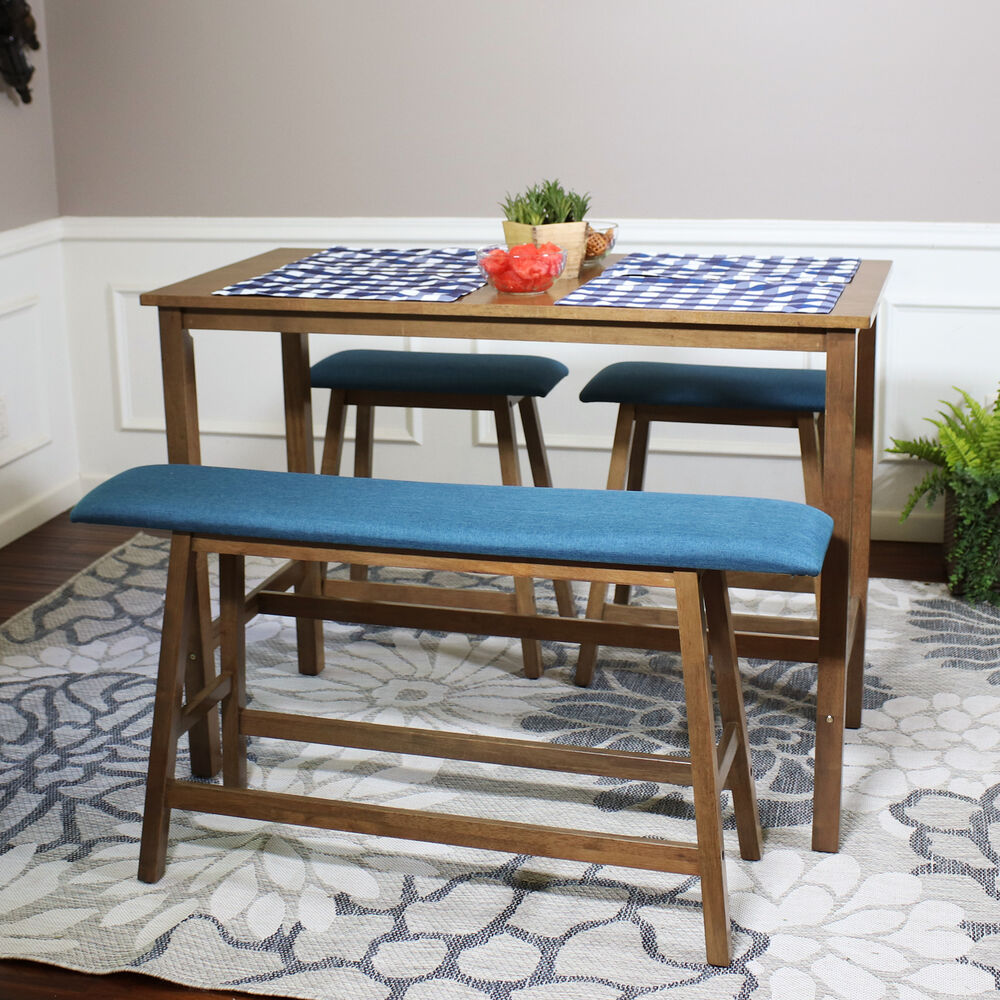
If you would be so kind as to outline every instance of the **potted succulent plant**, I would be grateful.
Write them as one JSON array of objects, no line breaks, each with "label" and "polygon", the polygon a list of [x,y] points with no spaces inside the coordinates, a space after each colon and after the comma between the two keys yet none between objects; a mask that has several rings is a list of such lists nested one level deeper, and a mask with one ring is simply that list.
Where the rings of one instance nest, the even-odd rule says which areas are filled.
[{"label": "potted succulent plant", "polygon": [[889,452],[908,455],[929,462],[934,466],[912,491],[900,518],[904,520],[923,496],[929,506],[942,494],[945,499],[945,557],[951,593],[973,602],[989,602],[1000,606],[1000,391],[992,405],[983,406],[964,391],[956,389],[963,398],[960,404],[942,401],[948,409],[939,411],[940,419],[925,418],[939,430],[936,440],[923,437],[901,441],[894,438]]},{"label": "potted succulent plant", "polygon": [[508,195],[500,204],[505,216],[503,224],[505,238],[508,246],[554,243],[567,252],[565,275],[578,275],[584,256],[587,236],[587,225],[584,219],[590,203],[590,195],[565,190],[558,180],[547,180],[530,187],[516,196]]}]

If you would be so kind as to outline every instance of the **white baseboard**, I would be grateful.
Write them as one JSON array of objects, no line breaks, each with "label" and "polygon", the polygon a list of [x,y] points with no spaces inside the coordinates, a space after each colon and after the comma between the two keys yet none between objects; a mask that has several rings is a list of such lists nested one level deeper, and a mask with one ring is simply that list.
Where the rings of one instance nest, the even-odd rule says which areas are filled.
[{"label": "white baseboard", "polygon": [[70,508],[78,501],[85,491],[78,478],[74,476],[43,494],[33,498],[0,517],[0,547],[7,545]]}]

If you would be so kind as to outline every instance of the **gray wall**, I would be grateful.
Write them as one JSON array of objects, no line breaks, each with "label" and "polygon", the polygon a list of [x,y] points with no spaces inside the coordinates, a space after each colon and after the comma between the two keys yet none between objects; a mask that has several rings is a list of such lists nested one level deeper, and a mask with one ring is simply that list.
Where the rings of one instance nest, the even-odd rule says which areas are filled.
[{"label": "gray wall", "polygon": [[32,7],[38,26],[42,47],[38,52],[27,52],[28,62],[36,68],[31,84],[32,102],[24,106],[13,90],[0,83],[0,223],[0,232],[57,216],[58,210],[48,60],[48,48],[45,42],[45,9],[37,0]]},{"label": "gray wall", "polygon": [[[948,221],[1000,222],[996,117],[1000,5],[991,0],[843,0],[835,5],[789,0],[502,0],[45,0],[48,25],[34,108],[0,107],[0,135],[14,139],[13,175],[24,196],[0,202],[0,229],[57,213],[68,215],[312,216],[490,216],[504,192],[550,175],[594,194],[593,214],[620,217]],[[46,58],[50,74],[59,202],[52,197]]]}]

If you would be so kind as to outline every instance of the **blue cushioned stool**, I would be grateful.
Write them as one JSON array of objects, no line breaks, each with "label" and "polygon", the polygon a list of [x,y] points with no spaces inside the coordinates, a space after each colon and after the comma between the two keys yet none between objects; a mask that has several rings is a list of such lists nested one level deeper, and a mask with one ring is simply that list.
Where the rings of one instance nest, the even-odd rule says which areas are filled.
[{"label": "blue cushioned stool", "polygon": [[[636,361],[611,364],[593,377],[579,394],[582,402],[611,402],[619,405],[607,489],[643,490],[651,422],[673,422],[782,427],[798,429],[806,504],[822,508],[822,447],[825,406],[825,372],[820,370],[780,369]],[[576,676],[578,684],[590,682],[597,648],[586,644],[581,650]],[[621,585],[615,587],[614,602],[623,605],[629,602],[629,586]],[[597,614],[605,592],[592,588],[590,614]]]},{"label": "blue cushioned stool", "polygon": [[775,369],[648,362],[621,362],[601,370],[579,393],[582,402],[611,402],[620,405],[608,487],[640,490],[643,484],[651,422],[681,422],[798,428],[807,504],[822,506],[821,446],[823,417],[825,410],[825,371],[793,369]]},{"label": "blue cushioned stool", "polygon": [[[321,467],[322,474],[340,474],[347,406],[357,407],[354,466],[354,477],[373,476],[374,408],[380,406],[491,411],[494,416],[503,485],[522,485],[513,412],[515,404],[519,410],[533,482],[536,487],[551,487],[552,483],[538,415],[537,398],[546,396],[568,372],[566,365],[549,358],[526,355],[490,355],[382,350],[347,350],[327,357],[311,367],[311,386],[332,390]],[[556,580],[555,589],[560,615],[572,615],[575,609],[570,583]],[[524,644],[525,657],[533,660],[540,655],[538,643],[527,639]],[[366,566],[351,566],[351,579],[366,579]],[[531,582],[523,579],[516,584],[523,592]]]}]

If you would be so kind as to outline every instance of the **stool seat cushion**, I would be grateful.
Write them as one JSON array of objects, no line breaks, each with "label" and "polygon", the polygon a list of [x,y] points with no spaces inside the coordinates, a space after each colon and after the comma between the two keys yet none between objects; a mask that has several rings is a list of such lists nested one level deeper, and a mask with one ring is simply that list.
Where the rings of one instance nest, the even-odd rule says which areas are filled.
[{"label": "stool seat cushion", "polygon": [[516,355],[489,355],[383,350],[349,350],[329,356],[311,367],[311,385],[317,388],[456,394],[544,397],[568,372],[568,368],[559,361],[543,357]]},{"label": "stool seat cushion", "polygon": [[825,410],[825,372],[821,370],[779,369],[652,362],[620,362],[607,367],[592,378],[579,394],[582,402],[605,402],[650,406],[683,406],[725,409],[821,412]]},{"label": "stool seat cushion", "polygon": [[183,465],[158,465],[127,470],[95,488],[73,509],[72,520],[198,533],[396,551],[411,550],[543,561],[640,567],[736,570],[812,575],[820,572],[832,529],[832,518],[816,508],[782,500],[640,492],[430,483]]}]

